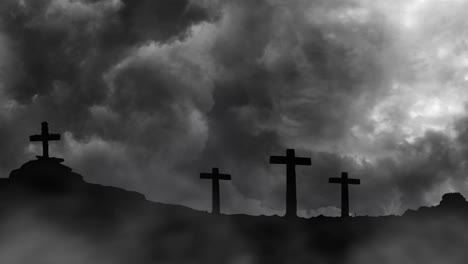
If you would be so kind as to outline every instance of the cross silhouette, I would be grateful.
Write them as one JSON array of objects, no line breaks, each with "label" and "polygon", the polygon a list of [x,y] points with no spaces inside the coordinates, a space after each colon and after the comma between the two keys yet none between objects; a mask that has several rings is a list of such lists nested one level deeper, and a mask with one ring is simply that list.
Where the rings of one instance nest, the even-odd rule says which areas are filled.
[{"label": "cross silhouette", "polygon": [[348,184],[359,185],[361,180],[357,179],[348,178],[348,173],[346,172],[342,172],[341,177],[342,178],[329,178],[329,183],[336,183],[341,184],[342,193],[341,206],[341,217],[349,217],[349,199],[348,188]]},{"label": "cross silhouette", "polygon": [[30,141],[33,142],[41,141],[42,142],[43,150],[43,156],[40,158],[49,158],[49,147],[48,142],[51,141],[56,141],[60,140],[60,134],[49,134],[48,129],[48,123],[46,122],[42,122],[41,127],[41,134],[39,135],[34,135],[30,136]]},{"label": "cross silhouette", "polygon": [[231,176],[228,174],[220,174],[218,168],[213,168],[211,173],[200,173],[200,178],[203,179],[211,179],[212,181],[212,213],[215,214],[220,214],[220,200],[219,181],[222,180],[231,180]]},{"label": "cross silhouette", "polygon": [[286,191],[286,217],[295,217],[297,214],[297,206],[296,183],[296,174],[295,169],[296,165],[311,165],[311,158],[297,157],[295,155],[295,149],[286,149],[286,156],[270,156],[270,164],[285,164],[287,172],[286,175],[287,179],[286,186],[287,184]]}]

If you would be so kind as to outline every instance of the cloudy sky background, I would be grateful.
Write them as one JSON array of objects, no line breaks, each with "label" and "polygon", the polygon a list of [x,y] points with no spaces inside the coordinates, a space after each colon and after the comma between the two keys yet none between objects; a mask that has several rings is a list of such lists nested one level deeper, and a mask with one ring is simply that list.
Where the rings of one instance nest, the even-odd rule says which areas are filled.
[{"label": "cloudy sky background", "polygon": [[222,182],[222,210],[228,213],[283,214],[285,194],[285,167],[268,164],[269,155],[285,154],[285,148],[296,148],[299,155],[312,158],[312,166],[298,168],[298,207],[302,216],[339,213],[340,186],[328,184],[328,177],[337,177],[344,170],[361,179],[361,186],[351,186],[351,211],[360,215],[400,214],[409,208],[437,204],[443,193],[457,191],[468,197],[467,167],[468,149],[468,23],[466,19],[467,0],[135,0],[1,0],[0,6],[0,172],[3,177],[41,151],[39,144],[28,143],[28,136],[39,132],[41,121],[49,120],[51,132],[61,132],[64,140],[51,146],[51,152],[91,182],[139,191],[152,201],[184,205],[201,210],[210,209],[211,186],[209,181],[199,179],[199,174],[215,167],[232,174],[232,182]]}]

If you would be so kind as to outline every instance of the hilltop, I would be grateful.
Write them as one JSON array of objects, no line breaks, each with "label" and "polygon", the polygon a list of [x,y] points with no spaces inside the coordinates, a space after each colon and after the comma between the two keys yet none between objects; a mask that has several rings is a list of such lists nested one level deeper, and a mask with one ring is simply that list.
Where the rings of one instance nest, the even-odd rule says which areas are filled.
[{"label": "hilltop", "polygon": [[[406,261],[413,263],[430,260],[434,263],[462,263],[466,255],[461,247],[468,245],[468,235],[464,224],[468,219],[468,204],[461,194],[445,194],[438,206],[421,208],[416,211],[409,211],[404,216],[372,217],[355,217],[347,219],[323,217],[308,219],[260,216],[226,215],[215,216],[180,206],[168,205],[147,201],[143,195],[118,188],[86,183],[81,176],[62,164],[63,160],[54,158],[40,158],[25,164],[20,168],[11,172],[10,177],[0,181],[0,263],[166,263],[374,263],[383,259],[391,263]],[[449,261],[442,261],[441,256],[450,257]]]}]

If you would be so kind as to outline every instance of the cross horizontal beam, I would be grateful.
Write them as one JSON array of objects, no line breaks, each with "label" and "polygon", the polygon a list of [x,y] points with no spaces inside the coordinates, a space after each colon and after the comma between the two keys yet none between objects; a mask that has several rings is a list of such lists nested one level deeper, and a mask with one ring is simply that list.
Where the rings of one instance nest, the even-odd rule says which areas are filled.
[{"label": "cross horizontal beam", "polygon": [[49,141],[57,141],[61,139],[61,138],[60,134],[49,134],[45,136],[43,135],[34,135],[30,136],[30,140],[31,142],[42,141],[46,140]]},{"label": "cross horizontal beam", "polygon": [[229,174],[225,174],[219,173],[219,169],[217,168],[213,168],[212,171],[212,173],[200,173],[200,177],[201,179],[224,180],[231,180],[231,175]]},{"label": "cross horizontal beam", "polygon": [[287,149],[286,154],[286,156],[270,156],[270,163],[273,164],[278,164],[297,165],[311,165],[311,160],[310,158],[302,157],[296,157],[295,154],[295,150],[293,149]]},{"label": "cross horizontal beam", "polygon": [[273,164],[288,164],[290,163],[296,165],[311,165],[311,161],[310,158],[296,157],[295,156],[292,160],[290,157],[278,156],[271,156],[270,159],[270,163]]}]

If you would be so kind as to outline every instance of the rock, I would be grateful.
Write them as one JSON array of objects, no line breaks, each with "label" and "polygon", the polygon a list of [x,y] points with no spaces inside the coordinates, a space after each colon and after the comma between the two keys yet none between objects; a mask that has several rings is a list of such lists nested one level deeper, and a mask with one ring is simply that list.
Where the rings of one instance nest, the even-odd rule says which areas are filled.
[{"label": "rock", "polygon": [[63,159],[53,158],[39,158],[39,159],[27,162],[18,169],[14,170],[10,173],[10,181],[31,188],[44,191],[65,191],[73,187],[79,186],[85,183],[82,176],[72,171],[72,169],[64,165],[62,165]]},{"label": "rock", "polygon": [[468,206],[468,204],[464,196],[459,193],[447,193],[442,196],[442,200],[438,206],[439,207],[447,209],[452,209],[463,208]]},{"label": "rock", "polygon": [[437,206],[427,207],[421,207],[416,210],[409,210],[404,213],[405,216],[409,216],[424,217],[439,215],[468,215],[468,203],[463,195],[459,193],[447,193],[442,196],[441,202]]}]

